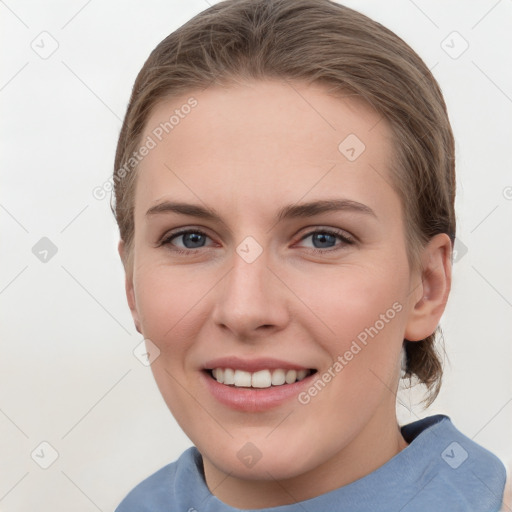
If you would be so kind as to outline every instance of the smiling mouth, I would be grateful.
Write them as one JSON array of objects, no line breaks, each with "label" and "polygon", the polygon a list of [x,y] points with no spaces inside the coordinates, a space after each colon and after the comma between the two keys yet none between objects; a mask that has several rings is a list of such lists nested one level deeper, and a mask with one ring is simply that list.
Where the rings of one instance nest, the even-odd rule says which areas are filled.
[{"label": "smiling mouth", "polygon": [[244,388],[265,389],[296,383],[317,372],[317,369],[302,369],[298,370],[290,369],[265,369],[253,372],[230,368],[216,368],[204,371],[217,382],[224,385],[237,388]]}]

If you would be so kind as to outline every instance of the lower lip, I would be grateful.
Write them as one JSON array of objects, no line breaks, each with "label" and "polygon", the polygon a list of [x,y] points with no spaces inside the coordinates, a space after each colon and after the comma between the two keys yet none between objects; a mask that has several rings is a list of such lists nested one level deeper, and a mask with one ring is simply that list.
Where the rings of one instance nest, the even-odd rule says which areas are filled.
[{"label": "lower lip", "polygon": [[279,386],[274,386],[267,388],[251,388],[237,387],[225,385],[218,382],[205,371],[200,371],[200,377],[212,395],[221,403],[233,409],[249,412],[259,412],[280,406],[286,401],[292,398],[296,398],[303,389],[309,385],[316,373],[309,375],[302,380],[291,384],[286,384]]}]

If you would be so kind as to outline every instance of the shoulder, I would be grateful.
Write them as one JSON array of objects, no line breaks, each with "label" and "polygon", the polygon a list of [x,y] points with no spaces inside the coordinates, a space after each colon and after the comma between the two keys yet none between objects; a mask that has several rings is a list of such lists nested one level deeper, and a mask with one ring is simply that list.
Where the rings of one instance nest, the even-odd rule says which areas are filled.
[{"label": "shoulder", "polygon": [[115,510],[115,512],[171,512],[170,506],[176,501],[176,485],[177,473],[188,468],[193,461],[196,449],[192,447],[184,452],[176,461],[168,464],[155,472],[141,482],[129,492]]},{"label": "shoulder", "polygon": [[498,457],[459,431],[447,416],[439,415],[429,417],[401,428],[405,436],[412,435],[415,444],[421,448],[420,452],[426,464],[418,476],[421,480],[422,492],[418,493],[440,501],[433,504],[430,500],[430,505],[446,506],[448,500],[454,510],[498,511],[502,502],[506,476],[505,467]]}]

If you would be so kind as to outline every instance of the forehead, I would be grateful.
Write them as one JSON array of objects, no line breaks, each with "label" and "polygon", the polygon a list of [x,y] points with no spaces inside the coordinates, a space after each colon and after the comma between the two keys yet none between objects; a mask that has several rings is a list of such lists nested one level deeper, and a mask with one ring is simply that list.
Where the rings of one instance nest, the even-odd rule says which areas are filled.
[{"label": "forehead", "polygon": [[369,201],[379,208],[379,203],[398,199],[392,188],[388,169],[392,151],[391,131],[386,121],[357,97],[348,95],[342,97],[329,94],[326,87],[318,84],[309,85],[278,81],[254,81],[226,88],[212,87],[160,102],[153,110],[146,124],[142,141],[152,140],[154,146],[140,162],[136,199],[136,215],[168,195],[184,200],[192,199],[229,205],[240,209],[244,206],[258,209],[278,208],[281,201],[294,202],[307,195],[311,199],[336,193],[364,203]]}]

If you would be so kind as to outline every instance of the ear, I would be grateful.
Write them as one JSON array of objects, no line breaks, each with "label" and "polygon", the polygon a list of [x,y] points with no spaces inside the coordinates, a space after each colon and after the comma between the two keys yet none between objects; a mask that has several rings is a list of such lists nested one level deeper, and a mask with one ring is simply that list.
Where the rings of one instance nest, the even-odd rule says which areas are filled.
[{"label": "ear", "polygon": [[405,339],[411,341],[421,341],[435,332],[446,306],[451,286],[451,279],[452,265],[451,261],[452,249],[451,239],[445,233],[434,236],[423,250],[421,258],[422,265],[421,274],[421,282],[411,293],[414,297],[415,303],[411,311],[404,335]]},{"label": "ear", "polygon": [[139,317],[136,305],[133,282],[133,264],[131,258],[128,258],[125,242],[121,239],[118,244],[118,250],[125,272],[125,289],[127,300],[132,316],[136,330],[142,334]]}]

